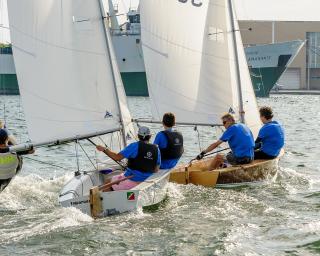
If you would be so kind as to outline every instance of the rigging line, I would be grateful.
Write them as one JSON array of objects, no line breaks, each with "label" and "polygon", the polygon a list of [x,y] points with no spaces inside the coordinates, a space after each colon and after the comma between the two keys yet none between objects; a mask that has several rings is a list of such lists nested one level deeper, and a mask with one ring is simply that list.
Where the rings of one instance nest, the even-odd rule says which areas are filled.
[{"label": "rigging line", "polygon": [[113,141],[114,133],[112,133],[110,137],[110,143],[109,144],[112,149],[113,147]]},{"label": "rigging line", "polygon": [[131,135],[134,140],[137,141],[138,141],[138,139],[136,135],[132,133],[131,129],[127,129],[129,130],[129,135]]},{"label": "rigging line", "polygon": [[75,141],[75,146],[76,160],[77,168],[79,174],[80,172],[79,157],[78,152],[78,140]]},{"label": "rigging line", "polygon": [[61,169],[68,170],[70,169],[54,164],[51,164],[51,163],[35,159],[30,157],[24,156],[23,157],[23,158],[33,161],[46,165],[59,168]]},{"label": "rigging line", "polygon": [[195,126],[194,129],[195,132],[196,130],[197,134],[198,144],[199,148],[199,152],[202,152],[202,150],[200,138],[200,133],[197,126]]},{"label": "rigging line", "polygon": [[100,135],[98,138],[104,145],[104,146],[108,148],[108,146],[101,137]]},{"label": "rigging line", "polygon": [[[123,131],[119,131],[117,134],[119,147],[120,151],[122,148],[121,140],[120,133],[124,132]],[[124,143],[125,143],[125,142],[124,141]]]},{"label": "rigging line", "polygon": [[80,142],[79,141],[79,145],[84,153],[85,153],[86,157],[88,158],[95,170],[98,170],[97,166],[94,165],[94,164],[85,150],[82,146]]},{"label": "rigging line", "polygon": [[[121,161],[118,161],[110,157],[108,157],[112,160],[125,170],[127,170],[127,167],[124,165],[123,165]],[[97,144],[93,142],[90,138],[87,138],[87,139],[90,143],[96,147],[97,145]]]}]

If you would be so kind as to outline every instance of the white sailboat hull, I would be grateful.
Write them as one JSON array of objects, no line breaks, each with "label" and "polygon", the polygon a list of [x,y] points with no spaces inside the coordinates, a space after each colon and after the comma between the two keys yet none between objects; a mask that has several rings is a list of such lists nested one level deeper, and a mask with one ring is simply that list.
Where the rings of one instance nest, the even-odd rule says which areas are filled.
[{"label": "white sailboat hull", "polygon": [[[161,170],[154,174],[145,181],[132,189],[128,190],[119,191],[101,192],[102,206],[102,217],[132,211],[146,207],[157,205],[165,199],[167,190],[167,186],[169,179],[170,170]],[[109,179],[113,176],[122,172],[118,170],[106,175],[102,174],[98,171],[94,171],[86,174],[82,174],[73,178],[65,185],[60,194],[59,201],[62,207],[74,207],[86,214],[92,215],[90,207],[90,189],[93,187],[103,185],[105,179]]]}]

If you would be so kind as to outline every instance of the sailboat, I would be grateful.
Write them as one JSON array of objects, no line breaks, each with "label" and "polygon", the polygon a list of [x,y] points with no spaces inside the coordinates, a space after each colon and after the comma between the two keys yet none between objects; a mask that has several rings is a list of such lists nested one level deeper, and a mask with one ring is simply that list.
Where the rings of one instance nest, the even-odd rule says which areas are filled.
[{"label": "sailboat", "polygon": [[[142,0],[140,3],[142,43],[150,96],[153,103],[153,119],[158,121],[162,114],[169,111],[176,114],[176,119],[179,123],[212,126],[220,126],[220,118],[223,113],[233,113],[238,121],[247,124],[256,137],[261,126],[256,100],[246,60],[240,33],[233,6],[232,0]],[[208,171],[208,164],[212,159],[208,158],[200,161],[196,161],[189,165],[178,167],[170,173],[170,181],[182,184],[190,183],[213,187],[219,184],[230,184],[255,181],[263,179],[276,173],[278,160],[264,161],[254,161],[252,164]]]},{"label": "sailboat", "polygon": [[[22,101],[26,118],[30,142],[11,147],[12,151],[73,142],[77,144],[82,140],[108,134],[118,135],[123,147],[135,134],[114,52],[108,27],[105,22],[104,6],[102,0],[76,0],[62,1],[50,0],[46,1],[38,0],[9,0],[8,8],[12,42]],[[107,162],[98,165],[95,169],[82,172],[76,172],[74,177],[63,187],[59,196],[59,202],[64,207],[75,207],[94,217],[101,217],[113,214],[121,213],[157,204],[165,198],[166,188],[169,178],[169,170],[159,171],[131,190],[102,192],[107,187],[113,185],[103,183],[123,171],[119,165],[115,166]]]}]

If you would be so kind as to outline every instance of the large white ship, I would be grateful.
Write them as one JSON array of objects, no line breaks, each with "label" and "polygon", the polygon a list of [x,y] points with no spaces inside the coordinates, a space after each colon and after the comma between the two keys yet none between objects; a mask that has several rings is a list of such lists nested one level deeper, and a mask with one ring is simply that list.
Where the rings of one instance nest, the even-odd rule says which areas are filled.
[{"label": "large white ship", "polygon": [[130,96],[148,96],[147,82],[144,63],[140,35],[141,34],[140,17],[138,10],[130,10],[127,14],[127,22],[121,25],[119,25],[117,18],[117,8],[113,7],[112,0],[109,0],[109,11],[112,39],[117,59],[118,64],[127,95]]},{"label": "large white ship", "polygon": [[[119,25],[117,15],[123,15],[117,13],[117,7],[114,6],[112,0],[108,0],[109,8],[109,13],[112,38],[118,64],[127,95],[130,96],[148,96],[147,82],[141,43],[141,34],[140,15],[138,9],[130,9],[127,15],[127,22]],[[299,40],[287,42],[271,44],[250,46],[245,48],[248,64],[255,92],[258,97],[264,97],[268,96],[271,89],[276,83],[302,47],[304,42]],[[18,94],[19,92],[17,79],[15,73],[11,47],[1,49],[0,54],[0,94]]]},{"label": "large white ship", "polygon": [[[139,10],[130,10],[127,14],[127,22],[120,26],[116,18],[117,11],[112,4],[112,0],[109,0],[109,14],[111,18],[111,28],[113,41],[119,67],[124,84],[126,92],[128,96],[147,96],[148,94],[144,63],[140,35],[141,31]],[[300,40],[286,42],[260,45],[248,46],[245,49],[247,60],[256,96],[261,97],[268,97],[271,90],[302,47],[304,42]]]},{"label": "large white ship", "polygon": [[245,50],[246,55],[251,77],[256,95],[256,96],[261,97],[265,97],[269,96],[270,91],[278,81],[281,76],[292,62],[304,44],[304,41],[300,40],[294,40],[296,41],[283,42],[279,43],[267,44],[263,44],[252,46],[246,47]]}]

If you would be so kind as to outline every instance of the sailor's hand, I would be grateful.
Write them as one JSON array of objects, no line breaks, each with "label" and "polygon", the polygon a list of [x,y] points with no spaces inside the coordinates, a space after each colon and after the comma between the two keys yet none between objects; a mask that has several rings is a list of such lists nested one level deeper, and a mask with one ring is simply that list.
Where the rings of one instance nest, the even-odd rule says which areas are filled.
[{"label": "sailor's hand", "polygon": [[201,160],[205,155],[205,151],[202,151],[196,158],[197,160]]},{"label": "sailor's hand", "polygon": [[97,145],[96,148],[98,151],[104,152],[106,149],[106,148],[100,145]]}]

